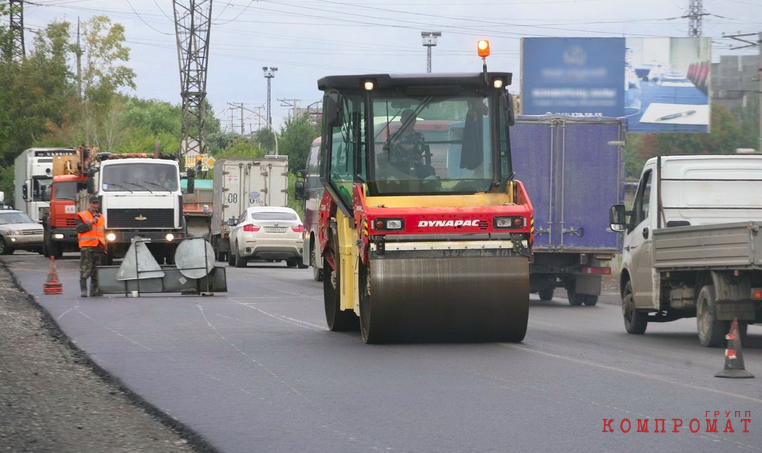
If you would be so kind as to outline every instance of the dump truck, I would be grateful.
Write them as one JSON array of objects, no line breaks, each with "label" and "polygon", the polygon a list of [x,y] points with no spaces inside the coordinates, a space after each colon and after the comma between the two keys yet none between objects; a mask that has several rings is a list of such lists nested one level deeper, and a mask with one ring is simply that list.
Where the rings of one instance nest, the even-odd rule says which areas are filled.
[{"label": "dump truck", "polygon": [[229,236],[232,229],[232,223],[236,220],[251,206],[288,206],[288,157],[270,155],[262,158],[224,158],[217,160],[214,165],[214,195],[210,241],[218,261],[227,261],[230,250]]},{"label": "dump truck", "polygon": [[[320,179],[325,189],[319,210],[318,244],[323,265],[324,303],[328,328],[334,332],[359,328],[365,343],[452,339],[519,342],[525,337],[529,306],[529,267],[532,239],[533,208],[523,184],[514,178],[508,126],[514,122],[513,101],[505,88],[512,82],[510,72],[487,72],[485,63],[484,73],[399,75],[379,74],[329,76],[318,80],[318,88],[324,92]],[[435,122],[440,133],[429,141],[417,129],[424,130],[426,122]]]},{"label": "dump truck", "polygon": [[627,333],[643,335],[649,323],[696,317],[699,340],[702,346],[715,347],[723,344],[732,320],[738,317],[740,333],[744,335],[748,323],[762,322],[762,198],[762,155],[735,156],[721,155],[694,155],[690,156],[665,156],[651,159],[645,164],[631,211],[626,211],[623,204],[611,206],[610,229],[624,233],[624,242],[620,283],[624,323]]},{"label": "dump truck", "polygon": [[15,195],[14,208],[23,212],[37,222],[41,222],[49,207],[49,194],[53,176],[53,157],[58,156],[69,156],[75,153],[75,149],[57,148],[32,148],[24,151],[15,159]]},{"label": "dump truck", "polygon": [[52,183],[50,192],[49,209],[42,220],[44,230],[43,249],[44,256],[59,258],[66,252],[73,252],[78,251],[78,235],[76,229],[77,205],[77,199],[82,193],[86,193],[88,178],[84,173],[82,167],[82,154],[86,152],[84,147],[79,147],[75,154],[53,156],[52,175]]},{"label": "dump truck", "polygon": [[539,293],[540,300],[552,300],[555,288],[564,288],[570,305],[596,305],[601,291],[602,276],[611,274],[610,261],[621,251],[622,237],[609,229],[609,206],[622,203],[624,195],[624,149],[625,125],[621,118],[586,118],[556,115],[519,116],[511,132],[511,148],[515,163],[514,170],[531,195],[535,212],[535,237],[529,290]]}]

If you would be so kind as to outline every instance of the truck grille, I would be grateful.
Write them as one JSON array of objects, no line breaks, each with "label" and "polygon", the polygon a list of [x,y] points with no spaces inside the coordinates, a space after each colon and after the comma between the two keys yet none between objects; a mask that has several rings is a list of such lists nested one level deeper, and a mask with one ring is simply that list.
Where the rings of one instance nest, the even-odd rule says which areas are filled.
[{"label": "truck grille", "polygon": [[134,228],[138,229],[147,228],[174,228],[174,209],[109,209],[106,213],[106,218],[107,228]]},{"label": "truck grille", "polygon": [[76,227],[76,219],[74,218],[68,218],[66,219],[65,220],[65,226],[70,227]]}]

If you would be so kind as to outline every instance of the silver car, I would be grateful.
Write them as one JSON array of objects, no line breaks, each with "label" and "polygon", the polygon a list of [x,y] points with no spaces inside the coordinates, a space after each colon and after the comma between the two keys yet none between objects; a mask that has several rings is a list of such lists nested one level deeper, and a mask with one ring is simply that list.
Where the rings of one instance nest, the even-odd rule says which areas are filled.
[{"label": "silver car", "polygon": [[4,210],[0,212],[0,255],[7,255],[11,254],[16,250],[25,250],[39,252],[42,250],[43,240],[43,226],[35,222],[26,214],[20,211],[12,210]]},{"label": "silver car", "polygon": [[301,220],[298,215],[293,209],[285,207],[250,207],[236,220],[230,222],[234,227],[230,234],[231,253],[229,255],[229,264],[238,267],[246,267],[248,260],[258,259],[270,261],[278,261],[285,260],[288,267],[303,267],[302,262],[304,228]]}]

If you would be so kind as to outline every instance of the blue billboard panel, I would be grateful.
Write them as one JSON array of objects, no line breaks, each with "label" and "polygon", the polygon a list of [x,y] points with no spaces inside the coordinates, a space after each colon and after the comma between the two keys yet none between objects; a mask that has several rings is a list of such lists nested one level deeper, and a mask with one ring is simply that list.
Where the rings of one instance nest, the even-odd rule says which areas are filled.
[{"label": "blue billboard panel", "polygon": [[711,65],[711,38],[688,38],[649,37],[649,38],[627,38],[625,114],[628,118],[628,132],[709,132],[710,115],[709,72]]},{"label": "blue billboard panel", "polygon": [[522,75],[521,79],[522,91],[522,114],[529,115],[560,114],[585,117],[620,117],[624,115],[625,89],[625,38],[522,38]]}]

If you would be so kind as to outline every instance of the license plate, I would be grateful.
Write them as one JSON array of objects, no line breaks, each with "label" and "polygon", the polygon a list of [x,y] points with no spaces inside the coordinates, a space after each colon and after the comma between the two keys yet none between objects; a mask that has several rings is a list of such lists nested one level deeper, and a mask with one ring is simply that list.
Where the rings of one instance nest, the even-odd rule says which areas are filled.
[{"label": "license plate", "polygon": [[284,233],[286,232],[286,228],[284,227],[266,227],[265,230],[269,233]]}]

